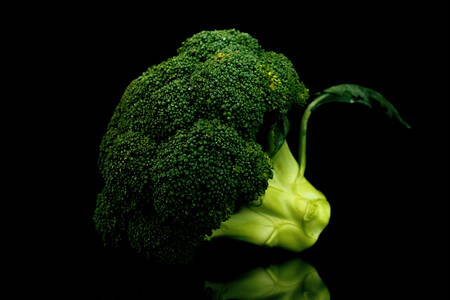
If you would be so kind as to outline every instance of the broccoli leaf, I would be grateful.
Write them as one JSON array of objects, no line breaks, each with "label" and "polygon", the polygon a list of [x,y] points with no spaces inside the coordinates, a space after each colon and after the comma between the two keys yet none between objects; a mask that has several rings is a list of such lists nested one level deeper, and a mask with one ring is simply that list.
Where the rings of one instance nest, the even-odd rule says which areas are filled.
[{"label": "broccoli leaf", "polygon": [[396,120],[408,128],[412,128],[409,124],[403,120],[395,107],[383,96],[375,90],[365,87],[353,84],[341,84],[325,89],[324,91],[317,94],[320,98],[311,108],[311,111],[325,103],[334,102],[357,103],[363,104],[373,109],[373,104],[375,104],[382,108],[387,116],[392,119]]},{"label": "broccoli leaf", "polygon": [[314,110],[324,103],[338,102],[349,103],[358,103],[363,104],[371,108],[376,104],[383,109],[385,114],[389,117],[398,121],[406,127],[411,129],[411,126],[402,119],[397,110],[386,98],[376,91],[368,88],[353,84],[341,84],[326,89],[322,92],[316,93],[317,97],[308,105],[303,114],[300,127],[299,146],[299,151],[298,158],[300,167],[299,172],[300,176],[304,176],[306,161],[306,139],[307,123],[312,111]]}]

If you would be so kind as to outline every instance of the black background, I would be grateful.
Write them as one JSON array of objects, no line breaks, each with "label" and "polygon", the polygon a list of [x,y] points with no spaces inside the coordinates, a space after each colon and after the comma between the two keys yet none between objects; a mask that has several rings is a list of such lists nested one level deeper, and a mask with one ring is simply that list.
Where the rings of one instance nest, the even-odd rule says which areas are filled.
[{"label": "black background", "polygon": [[[255,266],[281,261],[294,255],[281,251],[268,251],[237,243],[220,243],[199,251],[199,263],[194,266],[166,266],[146,261],[129,249],[108,249],[103,247],[91,220],[97,194],[103,185],[96,164],[98,146],[110,117],[126,86],[150,66],[173,56],[183,40],[202,30],[236,28],[257,38],[264,48],[285,54],[293,63],[299,75],[312,93],[338,83],[355,83],[377,90],[393,103],[412,128],[408,130],[389,120],[378,111],[345,104],[330,104],[315,111],[309,121],[306,178],[327,196],[332,209],[331,219],[316,245],[299,256],[315,267],[329,289],[332,299],[405,299],[413,297],[445,300],[448,289],[448,7],[431,3],[383,4],[343,4],[340,0],[338,4],[287,4],[276,2],[259,3],[243,8],[243,3],[229,2],[202,4],[171,4],[166,7],[119,6],[57,8],[56,12],[34,17],[26,29],[27,35],[18,38],[26,45],[20,49],[40,72],[32,74],[36,80],[42,79],[31,102],[32,130],[28,129],[30,143],[39,150],[33,159],[39,160],[28,176],[27,187],[33,195],[28,211],[34,226],[22,225],[27,233],[25,253],[27,263],[14,274],[17,279],[30,278],[34,284],[32,291],[66,298],[77,294],[83,298],[130,299],[171,299],[177,297],[201,299],[204,278],[217,276],[228,277]],[[294,120],[289,140],[297,136]],[[25,67],[18,72],[29,72],[31,68]],[[35,109],[44,112],[36,118]]]}]

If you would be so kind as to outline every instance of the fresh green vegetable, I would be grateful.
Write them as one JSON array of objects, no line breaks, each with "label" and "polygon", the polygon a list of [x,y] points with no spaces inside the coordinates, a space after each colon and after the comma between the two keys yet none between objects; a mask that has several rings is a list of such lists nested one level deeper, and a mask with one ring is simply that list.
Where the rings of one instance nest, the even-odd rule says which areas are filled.
[{"label": "fresh green vegetable", "polygon": [[320,277],[316,269],[298,258],[295,258],[280,264],[273,264],[266,267],[258,267],[242,274],[231,280],[224,282],[218,282],[206,281],[205,287],[211,289],[214,299],[222,300],[231,299],[248,299],[261,300],[265,299],[269,300],[281,299],[286,300],[291,299],[326,300],[330,300],[330,294],[328,289]]},{"label": "fresh green vegetable", "polygon": [[[341,85],[327,89],[305,108],[309,94],[289,60],[281,54],[263,50],[254,37],[236,30],[202,31],[186,40],[178,50],[178,55],[150,68],[128,86],[110,121],[100,146],[99,157],[99,168],[105,184],[97,199],[97,205],[93,218],[97,229],[106,245],[128,243],[139,252],[163,262],[187,262],[192,260],[196,247],[203,241],[220,236],[247,241],[254,244],[300,251],[314,244],[330,218],[330,207],[323,194],[315,189],[304,177],[306,128],[310,113],[321,104],[334,101],[366,104],[370,106],[375,103],[386,109],[388,115],[404,123],[390,103],[375,91],[355,85]],[[293,107],[304,111],[301,128],[299,165],[292,155],[286,141],[289,128],[288,111]]]}]

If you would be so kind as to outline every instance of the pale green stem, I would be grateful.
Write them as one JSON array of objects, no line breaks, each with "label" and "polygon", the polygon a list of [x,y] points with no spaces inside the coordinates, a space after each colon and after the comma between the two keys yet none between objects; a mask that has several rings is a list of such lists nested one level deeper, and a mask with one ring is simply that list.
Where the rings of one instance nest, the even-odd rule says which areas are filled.
[{"label": "pale green stem", "polygon": [[306,139],[307,123],[312,111],[318,102],[319,102],[327,96],[328,95],[321,95],[309,104],[305,110],[301,120],[300,130],[299,145],[299,152],[298,156],[299,166],[299,177],[303,177],[304,175],[306,164]]}]

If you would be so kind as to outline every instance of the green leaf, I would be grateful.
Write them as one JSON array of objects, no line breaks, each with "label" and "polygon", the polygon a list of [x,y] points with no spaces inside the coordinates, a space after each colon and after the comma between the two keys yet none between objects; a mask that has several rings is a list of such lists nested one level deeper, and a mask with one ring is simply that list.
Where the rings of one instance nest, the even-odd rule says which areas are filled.
[{"label": "green leaf", "polygon": [[284,142],[289,131],[289,121],[285,115],[283,115],[278,121],[273,124],[271,130],[270,130],[268,135],[269,147],[268,151],[269,157],[273,157],[278,151],[282,146]]},{"label": "green leaf", "polygon": [[340,84],[326,89],[322,92],[318,93],[320,100],[315,103],[311,108],[311,111],[325,103],[335,102],[356,103],[360,103],[372,108],[374,104],[379,106],[389,118],[396,120],[408,128],[412,128],[409,124],[403,120],[397,110],[386,98],[376,91],[365,87],[353,84]]},{"label": "green leaf", "polygon": [[299,172],[300,176],[304,176],[306,164],[306,139],[307,123],[312,111],[314,110],[324,103],[336,102],[353,103],[360,103],[372,108],[374,103],[383,109],[386,115],[392,119],[395,119],[408,128],[411,128],[410,125],[403,120],[394,106],[385,98],[379,93],[374,90],[354,84],[342,84],[325,89],[323,92],[317,93],[317,97],[308,105],[303,114],[300,125],[299,148],[298,161],[299,159]]}]

